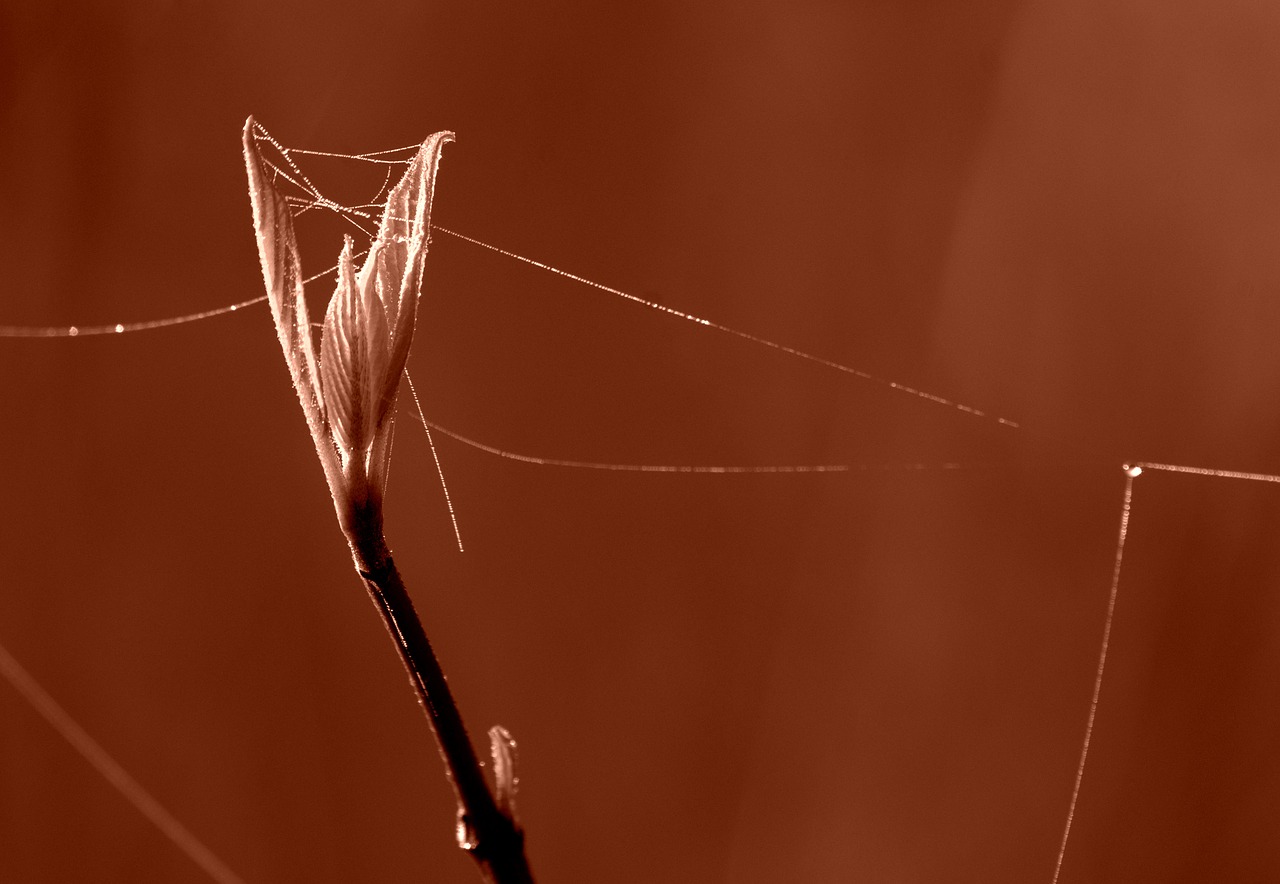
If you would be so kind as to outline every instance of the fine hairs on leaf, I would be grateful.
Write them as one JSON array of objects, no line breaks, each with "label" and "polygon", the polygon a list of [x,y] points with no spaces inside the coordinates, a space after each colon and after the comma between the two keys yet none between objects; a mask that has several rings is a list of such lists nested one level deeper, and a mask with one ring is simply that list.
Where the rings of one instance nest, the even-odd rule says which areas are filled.
[{"label": "fine hairs on leaf", "polygon": [[278,171],[263,158],[258,141],[276,144],[250,116],[243,130],[243,147],[262,273],[279,341],[357,570],[387,627],[431,725],[457,798],[459,844],[474,857],[484,878],[494,884],[522,884],[533,880],[524,851],[524,835],[514,817],[514,742],[504,729],[491,730],[498,797],[491,791],[440,666],[384,539],[382,505],[393,435],[395,401],[412,340],[429,238],[431,204],[441,151],[455,136],[440,131],[425,140],[386,200],[378,233],[357,272],[351,237],[345,237],[337,267],[336,288],[325,312],[318,355],[303,293],[300,258],[289,205],[274,183]]}]

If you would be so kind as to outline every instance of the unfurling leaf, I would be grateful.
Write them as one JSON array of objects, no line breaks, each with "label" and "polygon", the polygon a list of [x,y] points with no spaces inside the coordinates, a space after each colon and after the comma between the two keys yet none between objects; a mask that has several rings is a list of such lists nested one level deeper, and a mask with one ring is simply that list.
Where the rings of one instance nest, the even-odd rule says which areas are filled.
[{"label": "unfurling leaf", "polygon": [[251,117],[246,124],[244,146],[254,220],[261,265],[270,305],[281,345],[298,393],[309,420],[322,414],[323,406],[316,383],[317,369],[306,302],[303,293],[300,259],[290,211],[286,200],[271,183],[253,137]]}]

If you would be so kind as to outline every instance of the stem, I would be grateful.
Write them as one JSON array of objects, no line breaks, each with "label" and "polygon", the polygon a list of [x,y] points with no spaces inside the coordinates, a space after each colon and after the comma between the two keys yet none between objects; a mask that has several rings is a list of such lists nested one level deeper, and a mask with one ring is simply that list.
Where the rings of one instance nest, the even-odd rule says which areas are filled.
[{"label": "stem", "polygon": [[395,643],[432,728],[459,804],[458,841],[477,863],[485,880],[493,884],[534,884],[524,850],[524,833],[514,820],[498,807],[487,783],[444,674],[386,545],[380,537],[373,556],[359,556],[358,570]]}]

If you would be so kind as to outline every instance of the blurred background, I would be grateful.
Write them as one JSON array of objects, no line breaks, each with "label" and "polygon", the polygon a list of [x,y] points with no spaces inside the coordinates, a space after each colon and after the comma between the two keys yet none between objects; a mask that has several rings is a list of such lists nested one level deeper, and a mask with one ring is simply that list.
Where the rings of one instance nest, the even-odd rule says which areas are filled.
[{"label": "blurred background", "polygon": [[[128,323],[218,307],[262,293],[239,139],[249,113],[288,146],[351,153],[398,147],[450,128],[433,215],[438,224],[667,305],[1021,422],[1015,430],[649,311],[445,236],[434,238],[411,366],[430,419],[494,446],[548,458],[668,464],[963,463],[963,470],[874,470],[837,475],[637,475],[527,466],[437,438],[467,550],[459,554],[423,434],[402,421],[391,475],[387,535],[474,735],[499,722],[519,740],[520,812],[540,882],[1019,882],[1051,880],[1083,734],[1112,571],[1126,459],[1279,473],[1280,7],[1268,2],[711,3],[579,4],[91,3],[0,5],[0,325]],[[477,874],[453,842],[454,799],[398,659],[350,564],[265,306],[191,325],[99,338],[0,341],[0,640],[97,740],[246,882],[474,881]],[[1272,880],[1280,876],[1277,690],[1280,686],[1280,486],[1151,472],[1137,479],[1106,682],[1062,881]],[[0,880],[20,882],[204,881],[204,874],[128,804],[7,684],[0,684]],[[313,180],[345,203],[367,198],[380,182],[354,163],[313,160]],[[342,229],[300,226],[308,274],[334,263]],[[324,279],[308,289],[318,311],[331,289]]]}]

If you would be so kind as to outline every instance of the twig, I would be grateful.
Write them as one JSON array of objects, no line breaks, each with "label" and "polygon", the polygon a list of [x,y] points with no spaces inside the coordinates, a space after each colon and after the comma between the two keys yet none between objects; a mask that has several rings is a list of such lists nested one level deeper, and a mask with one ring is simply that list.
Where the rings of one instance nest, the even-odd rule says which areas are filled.
[{"label": "twig", "polygon": [[524,833],[517,823],[496,805],[443,672],[392,557],[381,542],[379,559],[358,570],[395,644],[433,730],[459,804],[458,842],[476,861],[486,879],[494,884],[532,884],[533,880],[524,851]]}]

